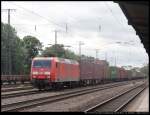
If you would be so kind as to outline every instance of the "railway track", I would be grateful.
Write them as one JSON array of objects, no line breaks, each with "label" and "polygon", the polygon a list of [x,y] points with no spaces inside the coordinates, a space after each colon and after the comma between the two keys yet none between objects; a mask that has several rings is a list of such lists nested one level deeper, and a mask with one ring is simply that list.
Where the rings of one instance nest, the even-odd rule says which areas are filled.
[{"label": "railway track", "polygon": [[5,84],[1,85],[1,88],[8,88],[13,87],[17,87],[21,85],[31,85],[31,83],[29,82],[24,82],[26,83],[21,84],[23,83],[11,84]]},{"label": "railway track", "polygon": [[27,90],[32,89],[34,88],[30,85],[31,86],[23,86],[10,88],[3,88],[2,87],[1,92],[9,92],[23,90]]},{"label": "railway track", "polygon": [[93,113],[104,112],[121,112],[122,109],[130,102],[139,94],[146,88],[146,85],[144,84],[140,85],[139,85],[130,89],[119,94],[100,103],[94,106],[89,108],[84,111],[86,113],[90,113],[95,112]]},{"label": "railway track", "polygon": [[[39,91],[35,89],[36,90],[32,89],[34,90],[25,91],[21,92],[23,91],[12,93],[13,92],[7,93],[2,93],[1,95],[1,99],[13,98],[14,97],[25,96],[33,94],[38,94],[43,93],[48,91],[40,91],[39,93]],[[125,81],[125,83],[126,83],[126,82]],[[123,84],[124,84],[124,83],[123,82]],[[108,83],[108,85],[109,85],[109,84]],[[28,89],[28,88],[27,87],[27,89]],[[29,87],[29,89],[30,89],[30,88]],[[25,89],[24,88],[24,90],[25,90]],[[17,90],[16,89],[16,91],[17,91]],[[18,91],[19,91],[19,90],[18,89]]]},{"label": "railway track", "polygon": [[1,94],[1,99],[6,99],[15,97],[24,96],[35,94],[43,93],[44,92],[40,92],[36,89],[31,90],[22,92],[18,92],[6,94]]},{"label": "railway track", "polygon": [[122,83],[118,83],[111,85],[97,87],[85,89],[80,90],[76,91],[72,91],[65,93],[57,95],[45,97],[40,98],[36,99],[28,100],[15,103],[8,104],[4,105],[1,105],[1,108],[2,112],[6,112],[19,111],[33,107],[37,107],[36,106],[45,104],[59,101],[70,98],[77,96],[78,96],[94,92],[107,89],[115,87],[130,84],[126,82]]}]

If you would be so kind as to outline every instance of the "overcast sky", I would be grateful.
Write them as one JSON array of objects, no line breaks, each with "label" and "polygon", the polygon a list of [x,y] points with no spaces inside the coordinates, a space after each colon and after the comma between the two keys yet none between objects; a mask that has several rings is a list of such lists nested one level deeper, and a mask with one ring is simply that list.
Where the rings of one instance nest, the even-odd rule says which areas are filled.
[{"label": "overcast sky", "polygon": [[[57,39],[58,44],[70,45],[69,49],[73,51],[77,54],[79,53],[79,41],[83,41],[82,49],[81,53],[85,55],[90,56],[96,57],[96,50],[94,49],[99,49],[98,56],[99,59],[107,59],[111,65],[115,65],[115,57],[117,66],[126,66],[128,65],[141,67],[144,64],[148,63],[148,56],[140,40],[135,31],[132,27],[128,25],[127,20],[117,3],[111,2],[102,1],[90,2],[91,1],[85,2],[73,2],[75,1],[67,2],[62,2],[58,1],[52,2],[45,1],[47,2],[16,2],[10,1],[8,2],[1,2],[2,7],[0,8],[5,9],[9,8],[12,9],[16,9],[16,11],[11,11],[11,19],[10,24],[16,29],[18,37],[22,38],[27,35],[31,35],[37,37],[43,44],[45,49],[49,44],[55,44],[55,35],[54,30],[58,30]],[[8,15],[6,11],[1,10],[1,18],[2,22],[7,23],[8,19]]]}]

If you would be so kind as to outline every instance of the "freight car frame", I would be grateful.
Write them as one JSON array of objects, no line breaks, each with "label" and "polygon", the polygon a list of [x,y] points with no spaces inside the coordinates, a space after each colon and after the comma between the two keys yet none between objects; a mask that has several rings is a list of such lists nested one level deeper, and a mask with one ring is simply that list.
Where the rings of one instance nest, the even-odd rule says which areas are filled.
[{"label": "freight car frame", "polygon": [[30,80],[30,75],[1,75],[1,85],[3,85],[4,83],[13,84],[17,84],[15,83],[19,82],[23,84],[25,83],[23,82],[29,82]]}]

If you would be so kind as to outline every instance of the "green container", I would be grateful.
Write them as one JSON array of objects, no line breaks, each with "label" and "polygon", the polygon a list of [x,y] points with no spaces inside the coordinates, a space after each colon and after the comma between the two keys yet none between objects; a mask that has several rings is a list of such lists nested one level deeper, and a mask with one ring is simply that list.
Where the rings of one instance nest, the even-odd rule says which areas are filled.
[{"label": "green container", "polygon": [[110,78],[112,79],[116,79],[117,77],[117,68],[115,67],[111,67],[109,68],[110,74]]}]

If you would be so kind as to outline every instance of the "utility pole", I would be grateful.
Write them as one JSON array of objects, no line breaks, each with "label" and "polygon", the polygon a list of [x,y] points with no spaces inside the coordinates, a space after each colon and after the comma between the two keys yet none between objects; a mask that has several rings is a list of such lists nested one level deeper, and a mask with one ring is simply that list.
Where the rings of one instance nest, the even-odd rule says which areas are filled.
[{"label": "utility pole", "polygon": [[36,24],[35,26],[35,32],[36,30]]},{"label": "utility pole", "polygon": [[99,25],[99,32],[101,32],[101,25]]},{"label": "utility pole", "polygon": [[[55,32],[55,46],[57,43],[57,36],[58,30],[54,30],[53,32]],[[35,25],[35,27],[36,27],[36,26]],[[51,45],[51,44],[50,43],[50,45]]]},{"label": "utility pole", "polygon": [[105,52],[105,59],[107,62],[107,52]]},{"label": "utility pole", "polygon": [[55,32],[55,46],[57,43],[57,34],[58,30],[53,31]]},{"label": "utility pole", "polygon": [[81,60],[81,45],[84,45],[84,43],[80,41],[79,42],[79,55]]},{"label": "utility pole", "polygon": [[[81,62],[81,45],[84,45],[84,43],[80,41],[79,42],[79,62]],[[79,68],[81,68],[81,64],[79,64]],[[81,77],[81,72],[79,74]]]},{"label": "utility pole", "polygon": [[68,27],[66,23],[66,34],[68,31]]},{"label": "utility pole", "polygon": [[[68,45],[65,45],[62,47],[68,47],[68,48],[72,46]],[[64,53],[65,57],[67,57],[66,52],[64,49],[65,52]],[[66,50],[67,50],[67,49],[66,48]]]},{"label": "utility pole", "polygon": [[96,59],[98,59],[98,53],[99,49],[96,49]]},{"label": "utility pole", "polygon": [[8,23],[10,26],[10,11],[16,11],[16,9],[2,9],[3,11],[7,11],[8,13]]},{"label": "utility pole", "polygon": [[56,47],[57,41],[57,36],[58,30],[54,30],[55,34],[55,44],[54,49],[55,47],[55,53],[57,51]]},{"label": "utility pole", "polygon": [[115,67],[116,65],[116,55],[115,57]]},{"label": "utility pole", "polygon": [[[99,31],[100,33],[101,31],[101,25],[100,23],[98,27]],[[101,20],[101,17],[98,18]]]},{"label": "utility pole", "polygon": [[3,11],[7,11],[8,13],[8,26],[9,24],[8,28],[8,32],[7,37],[9,40],[8,45],[8,74],[11,75],[12,73],[12,66],[11,53],[11,49],[10,45],[11,43],[11,39],[8,38],[10,38],[10,11],[16,11],[16,9],[2,9]]}]

